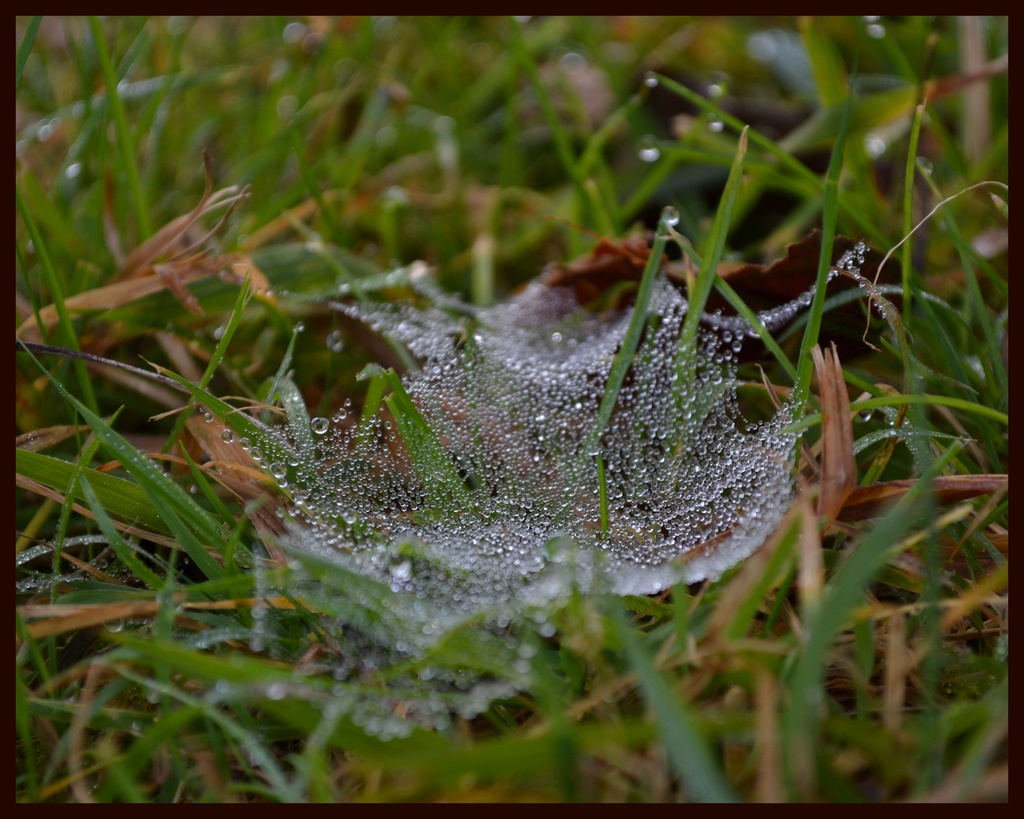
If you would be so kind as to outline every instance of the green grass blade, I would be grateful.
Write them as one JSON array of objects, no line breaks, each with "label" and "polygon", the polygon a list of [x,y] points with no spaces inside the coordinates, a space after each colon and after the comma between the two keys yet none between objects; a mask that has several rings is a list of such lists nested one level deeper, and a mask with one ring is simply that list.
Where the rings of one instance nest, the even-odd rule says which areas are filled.
[{"label": "green grass blade", "polygon": [[[922,102],[915,111],[910,133],[907,158],[904,175],[903,227],[902,236],[909,236],[914,227],[914,186],[921,129],[925,113],[926,107]],[[909,242],[904,242],[902,249],[902,309],[904,325],[910,331],[913,318],[912,293],[911,283],[913,270],[913,245]]]},{"label": "green grass blade", "polygon": [[717,276],[717,268],[723,254],[732,220],[733,209],[742,181],[744,160],[747,152],[749,127],[743,127],[727,181],[721,197],[712,227],[701,254],[703,260],[694,286],[688,296],[688,309],[679,340],[679,355],[684,360],[692,361],[702,314]]},{"label": "green grass blade", "polygon": [[670,227],[668,215],[663,213],[638,288],[632,315],[623,340],[615,356],[594,424],[581,450],[581,457],[585,459],[587,470],[591,465],[590,460],[599,447],[600,441],[606,429],[626,375],[631,365],[646,323],[656,275],[660,266]]},{"label": "green grass blade", "polygon": [[158,514],[199,568],[211,579],[220,578],[224,572],[222,567],[208,552],[202,541],[214,549],[221,546],[227,534],[216,521],[152,462],[67,391],[56,379],[47,374],[51,382],[66,400],[70,402],[87,422],[103,445],[119,459],[124,467],[132,474],[149,499]]},{"label": "green grass blade", "polygon": [[98,526],[119,559],[136,577],[152,589],[158,589],[164,585],[164,581],[147,567],[124,540],[113,524],[103,504],[86,475],[82,474],[79,478],[82,493],[96,520]]},{"label": "green grass blade", "polygon": [[[88,477],[103,508],[126,522],[135,522],[138,526],[160,534],[170,534],[167,526],[154,511],[145,493],[137,484],[119,477],[89,469],[83,469],[82,474]],[[41,453],[18,449],[15,453],[16,459],[16,473],[65,494],[72,490],[71,484],[76,468],[75,464]],[[70,499],[85,500],[85,496],[78,492],[72,494]]]},{"label": "green grass blade", "polygon": [[696,722],[688,708],[679,701],[655,667],[640,639],[622,619],[620,614],[614,613],[613,620],[631,668],[636,675],[642,692],[652,711],[672,768],[694,799],[698,801],[720,803],[735,802],[739,799],[718,767],[709,749],[702,739]]},{"label": "green grass blade", "polygon": [[393,393],[385,401],[406,444],[413,464],[427,488],[431,501],[430,505],[434,511],[451,510],[459,514],[469,513],[474,507],[471,495],[454,464],[445,451],[436,435],[419,412],[397,374],[392,370],[383,372],[383,377]]},{"label": "green grass blade", "polygon": [[749,308],[737,292],[722,277],[716,277],[714,284],[716,288],[748,323],[768,350],[794,382],[796,379],[796,369],[763,322],[754,311]]},{"label": "green grass blade", "polygon": [[143,194],[133,141],[130,133],[124,103],[119,92],[119,84],[107,46],[100,19],[94,16],[87,18],[96,51],[96,55],[104,80],[108,105],[113,117],[117,140],[121,172],[125,175],[132,201],[138,232],[137,240],[139,244],[152,234],[148,205]]},{"label": "green grass blade", "polygon": [[832,264],[832,257],[839,206],[839,181],[843,165],[846,138],[848,133],[853,102],[852,95],[848,100],[837,140],[833,149],[825,181],[821,246],[814,296],[808,312],[807,323],[802,341],[791,405],[795,419],[799,419],[806,410],[806,403],[810,394],[810,383],[813,370],[812,350],[818,342],[829,274]]},{"label": "green grass blade", "polygon": [[[39,231],[23,197],[20,188],[16,184],[16,204],[38,255],[40,265],[58,317],[58,322],[63,334],[64,344],[77,351],[81,350],[74,327],[64,301],[64,290],[53,266],[43,238]],[[82,361],[74,360],[71,365],[75,371],[85,402],[92,409],[98,413],[96,398],[90,377]]]},{"label": "green grass blade", "polygon": [[525,72],[536,95],[552,137],[558,156],[575,192],[578,219],[583,222],[589,221],[584,217],[589,199],[584,184],[584,179],[570,143],[569,137],[541,79],[535,63],[530,54],[518,21],[511,18],[509,26],[510,35],[508,41],[509,48]]},{"label": "green grass blade", "polygon": [[33,16],[30,20],[18,48],[16,55],[16,92],[20,85],[22,76],[26,62],[35,40],[42,18],[41,16]]}]

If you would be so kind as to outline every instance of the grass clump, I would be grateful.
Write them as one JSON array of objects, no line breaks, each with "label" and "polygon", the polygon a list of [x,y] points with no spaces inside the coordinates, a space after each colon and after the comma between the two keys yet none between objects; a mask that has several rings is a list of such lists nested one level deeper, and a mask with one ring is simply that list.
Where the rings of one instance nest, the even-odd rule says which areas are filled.
[{"label": "grass clump", "polygon": [[[17,337],[35,352],[16,352],[16,787],[19,801],[733,800],[1005,800],[1008,795],[1007,21],[1003,18],[731,20],[379,18],[18,18],[16,184]],[[621,323],[624,342],[610,351],[588,428],[564,431],[588,452],[622,431],[624,405],[657,348],[659,322],[630,305],[646,302],[644,261],[623,239],[656,227],[666,205],[675,215],[658,229],[655,257],[693,305],[675,352],[679,379],[705,377],[688,354],[710,325],[802,300],[736,355],[736,416],[753,425],[791,408],[793,495],[760,550],[719,577],[646,594],[565,588],[558,598],[508,610],[453,609],[442,593],[420,598],[402,587],[438,564],[437,541],[399,537],[368,571],[295,547],[293,520],[320,526],[311,492],[332,474],[356,496],[426,483],[431,504],[367,503],[332,524],[369,543],[388,527],[431,532],[430,510],[460,507],[467,521],[488,507],[494,462],[448,457],[513,428],[489,427],[472,380],[488,360],[475,341],[476,322],[551,265],[539,284],[587,306],[586,321]],[[570,511],[587,502],[594,543],[622,542],[622,467],[603,450],[552,496]],[[428,309],[447,315],[465,389],[446,396],[415,391],[417,327],[396,328]],[[458,595],[480,575],[443,563],[437,587]],[[545,416],[556,408],[542,390],[523,395],[521,411]],[[362,317],[391,310],[390,338],[367,332]],[[548,471],[511,470],[542,492]],[[318,462],[334,429],[348,448]],[[98,357],[159,373],[159,378],[95,363]],[[569,544],[555,535],[541,543],[554,560]],[[837,265],[841,256],[863,238],[870,249]],[[409,468],[384,475],[385,454]],[[560,219],[600,232],[604,245]],[[882,253],[897,248],[875,281]]]}]

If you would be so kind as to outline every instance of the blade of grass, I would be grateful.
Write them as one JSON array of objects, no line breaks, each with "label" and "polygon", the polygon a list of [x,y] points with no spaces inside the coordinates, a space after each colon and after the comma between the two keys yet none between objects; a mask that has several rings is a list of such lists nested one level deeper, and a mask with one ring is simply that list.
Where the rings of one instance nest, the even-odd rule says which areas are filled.
[{"label": "blade of grass", "polygon": [[[80,351],[77,335],[64,302],[63,290],[42,237],[22,196],[20,189],[16,184],[16,204],[34,246],[57,314],[65,345],[76,351]],[[98,414],[98,407],[94,391],[87,370],[81,360],[72,363],[86,404]]]},{"label": "blade of grass", "polygon": [[97,58],[105,84],[108,103],[114,122],[120,160],[121,172],[126,177],[134,211],[138,233],[138,244],[153,234],[149,216],[149,209],[143,195],[133,141],[129,130],[124,103],[119,92],[119,85],[106,43],[101,21],[98,17],[90,16],[88,22],[96,51]]},{"label": "blade of grass", "polygon": [[[227,322],[201,378],[198,386],[202,389],[206,387],[226,353],[231,340],[240,322],[245,308],[252,294],[251,285],[251,272],[247,272],[244,280],[240,288]],[[178,439],[188,419],[188,412],[183,412],[178,418],[163,448],[164,453],[168,452],[173,445]]]},{"label": "blade of grass", "polygon": [[735,290],[722,277],[716,276],[714,286],[748,323],[757,334],[761,341],[794,382],[797,376],[796,369],[763,322],[754,311],[750,309]]},{"label": "blade of grass", "polygon": [[[955,397],[929,394],[905,395],[897,394],[880,396],[853,402],[850,409],[856,412],[861,412],[883,407],[897,407],[916,404],[946,406],[990,419],[1007,426],[1009,421],[1007,414],[980,404]],[[799,421],[791,424],[786,428],[788,432],[798,433],[821,422],[820,413],[808,414]]]},{"label": "blade of grass", "polygon": [[198,537],[215,549],[221,545],[227,534],[216,521],[152,462],[71,394],[32,357],[58,391],[83,417],[106,448],[111,451],[134,477],[149,499],[158,514],[199,568],[212,580],[223,576],[223,568],[210,554]]},{"label": "blade of grass", "polygon": [[509,48],[525,72],[536,95],[553,140],[556,151],[575,192],[576,202],[576,218],[581,224],[589,221],[586,216],[589,199],[585,187],[580,165],[575,159],[568,135],[541,79],[535,62],[528,50],[519,21],[510,17],[508,29],[510,33],[508,40]]},{"label": "blade of grass", "polygon": [[444,450],[436,435],[419,412],[394,369],[383,372],[383,377],[393,393],[385,401],[397,424],[408,449],[413,464],[435,502],[431,504],[436,511],[451,509],[461,514],[469,513],[474,507],[471,495],[457,469]]},{"label": "blade of grass", "polygon": [[853,100],[852,94],[847,100],[842,121],[829,164],[825,180],[821,242],[821,250],[813,299],[807,314],[807,324],[803,337],[797,367],[797,378],[794,385],[791,410],[797,421],[806,411],[806,403],[810,394],[810,383],[813,370],[812,350],[817,345],[826,294],[826,287],[831,266],[839,206],[839,180],[842,170],[846,139],[849,129]]},{"label": "blade of grass", "polygon": [[163,587],[164,581],[147,567],[120,535],[114,526],[102,502],[85,474],[81,474],[79,478],[81,490],[86,502],[93,513],[98,526],[119,560],[140,580],[152,589]]},{"label": "blade of grass", "polygon": [[[712,227],[701,253],[702,263],[694,285],[688,294],[688,310],[679,338],[679,364],[681,369],[684,361],[692,362],[702,313],[715,282],[718,266],[723,254],[732,219],[733,208],[741,185],[744,161],[747,152],[749,127],[744,127],[741,132],[736,151],[727,181],[721,197]],[[687,373],[691,379],[693,373]]]},{"label": "blade of grass", "polygon": [[696,801],[724,803],[739,801],[737,796],[718,767],[709,749],[702,739],[693,716],[673,692],[654,665],[640,639],[623,619],[618,610],[611,613],[617,634],[626,654],[630,667],[636,675],[643,694],[653,713],[673,771]]},{"label": "blade of grass", "polygon": [[[729,128],[738,134],[748,126],[713,102],[673,80],[660,74],[652,75],[659,83],[697,107],[717,117]],[[822,180],[804,164],[795,158],[790,151],[753,129],[750,133],[750,139],[753,144],[777,158],[782,166],[811,183],[819,190],[823,189]],[[839,207],[843,209],[844,215],[856,224],[873,242],[884,242],[884,237],[877,225],[856,210],[852,210],[844,202],[839,202]],[[849,111],[844,108],[840,124],[840,133],[842,129],[842,122],[849,122]]]},{"label": "blade of grass", "polygon": [[[122,520],[134,522],[141,527],[158,533],[169,533],[165,523],[153,510],[144,491],[135,483],[116,476],[84,468],[82,472],[93,484],[94,490],[104,508]],[[16,473],[65,494],[69,503],[75,499],[85,499],[83,494],[73,492],[72,481],[75,472],[75,465],[67,461],[44,454],[18,449],[16,453]]]},{"label": "blade of grass", "polygon": [[42,18],[41,16],[33,16],[26,27],[25,33],[18,47],[16,58],[16,92],[20,84],[21,78],[30,52],[34,43]]},{"label": "blade of grass", "polygon": [[265,426],[240,410],[170,370],[154,365],[157,372],[178,383],[183,387],[209,412],[218,418],[240,436],[247,438],[261,447],[268,460],[287,460],[295,454],[281,439]]},{"label": "blade of grass", "polygon": [[[914,187],[918,148],[921,130],[926,108],[924,103],[917,105],[911,127],[904,178],[903,225],[903,235],[907,236],[912,232],[914,221]],[[904,244],[901,258],[902,274],[902,311],[904,324],[909,332],[913,316],[911,279],[913,268],[913,248],[910,242]]]},{"label": "blade of grass", "polygon": [[607,534],[609,526],[609,520],[607,490],[606,478],[602,452],[597,452],[597,467],[599,487],[600,523],[602,533]]},{"label": "blade of grass", "polygon": [[[982,329],[988,354],[982,357],[982,366],[992,372],[1000,386],[1002,396],[1001,407],[1007,406],[1009,392],[1007,371],[1000,353],[1000,346],[992,320],[985,307],[987,303],[981,290],[976,269],[976,264],[982,267],[993,281],[1002,279],[986,260],[980,258],[962,234],[951,208],[942,207],[944,220],[948,229],[948,237],[956,249],[966,276],[968,290],[971,296],[970,303],[974,306],[973,313]],[[1002,191],[1007,187],[1001,183],[982,182],[971,186],[949,197],[943,196],[931,174],[922,174],[934,193],[940,200],[940,205],[933,209],[932,213],[968,191],[983,185],[996,187]]]},{"label": "blade of grass", "polygon": [[[19,750],[19,758],[24,760],[25,768],[24,773],[17,778],[24,782],[25,794],[29,802],[34,802],[40,785],[36,761],[37,752],[31,718],[28,706],[29,696],[20,661],[16,666],[15,694],[16,714],[16,734],[21,746]],[[23,785],[19,782],[19,792]]]},{"label": "blade of grass", "polygon": [[670,217],[667,212],[662,215],[638,288],[632,315],[623,340],[615,356],[593,426],[580,451],[583,462],[580,466],[584,469],[589,470],[594,452],[598,451],[600,442],[611,416],[626,375],[631,365],[646,323],[656,275],[660,267],[670,225]]}]

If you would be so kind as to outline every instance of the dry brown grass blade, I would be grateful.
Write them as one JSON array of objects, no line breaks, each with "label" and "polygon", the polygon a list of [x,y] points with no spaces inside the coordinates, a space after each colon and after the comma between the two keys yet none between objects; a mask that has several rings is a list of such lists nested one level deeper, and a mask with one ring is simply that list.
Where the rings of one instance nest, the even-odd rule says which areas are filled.
[{"label": "dry brown grass blade", "polygon": [[755,699],[757,750],[758,758],[755,792],[756,800],[763,803],[781,803],[784,798],[784,791],[781,758],[781,745],[779,728],[780,700],[779,687],[772,672],[763,666],[758,666],[756,673]]},{"label": "dry brown grass blade", "polygon": [[806,493],[800,493],[794,505],[796,513],[800,515],[799,566],[797,586],[801,607],[806,611],[817,604],[824,586],[826,573],[822,551],[821,530],[818,526],[818,522]]},{"label": "dry brown grass blade", "polygon": [[28,451],[37,452],[55,445],[75,435],[80,428],[72,425],[60,425],[39,429],[16,436],[16,448]]},{"label": "dry brown grass blade", "polygon": [[[1008,588],[1008,563],[1003,563],[996,570],[962,592],[959,598],[948,602],[948,606],[942,616],[942,632],[947,632],[959,623],[967,619],[972,612],[979,611],[983,606],[991,604],[993,597],[1004,594]],[[1000,603],[1006,603],[1004,598]]]},{"label": "dry brown grass blade", "polygon": [[835,519],[856,485],[857,471],[853,448],[853,434],[850,403],[837,351],[834,345],[823,353],[817,345],[812,352],[815,370],[817,375],[822,412],[822,448],[820,486],[818,502],[818,515],[829,523]]},{"label": "dry brown grass blade", "polygon": [[237,255],[224,275],[226,279],[240,286],[244,284],[247,275],[249,278],[252,295],[262,302],[276,305],[276,298],[273,293],[271,282],[264,272],[246,255]]},{"label": "dry brown grass blade", "polygon": [[[188,266],[177,265],[172,276],[165,270],[161,272],[151,267],[149,274],[123,280],[69,297],[65,301],[65,307],[71,315],[92,311],[109,310],[135,302],[154,293],[170,289],[180,298],[185,284],[218,273],[226,263],[223,257],[215,257],[200,260]],[[38,341],[40,336],[35,315],[30,315],[18,329],[17,335],[25,340]],[[39,318],[44,326],[49,328],[56,324],[58,316],[54,305],[48,305],[39,310]],[[194,298],[189,292],[188,297],[197,309]]]},{"label": "dry brown grass blade", "polygon": [[[221,226],[239,202],[248,196],[247,190],[232,186],[214,192],[212,170],[209,157],[204,150],[203,157],[206,168],[206,187],[198,205],[190,212],[172,220],[127,255],[122,263],[115,283],[67,298],[64,304],[70,313],[109,309],[130,303],[152,293],[168,288],[190,312],[200,314],[202,310],[194,297],[184,286],[187,282],[215,274],[232,263],[235,256],[212,255],[205,251],[196,252]],[[226,209],[214,227],[196,239],[189,239],[190,229],[204,216],[218,209]],[[29,316],[19,329],[18,335],[29,340],[39,340],[36,316]],[[119,243],[113,233],[112,223],[109,218],[104,221],[108,245],[115,260],[121,257]],[[57,321],[56,307],[49,305],[39,311],[39,318],[46,327]],[[166,257],[164,262],[156,263],[162,257]]]},{"label": "dry brown grass blade", "polygon": [[883,696],[883,718],[886,728],[893,732],[899,732],[902,726],[902,718],[908,684],[908,677],[914,665],[914,654],[908,644],[905,613],[895,611],[888,621],[888,630],[885,640],[885,666]]},{"label": "dry brown grass blade", "polygon": [[[879,517],[917,483],[916,479],[907,479],[872,484],[854,489],[839,513],[838,520],[848,522]],[[982,475],[938,476],[931,484],[938,505],[949,505],[998,490],[1008,485],[1008,474],[986,474]]]},{"label": "dry brown grass blade", "polygon": [[[295,225],[310,220],[318,210],[319,204],[315,199],[310,198],[293,207],[279,216],[251,232],[240,244],[241,248],[246,252],[250,252],[270,243],[289,233],[295,231]],[[345,192],[333,189],[322,192],[322,201],[329,205],[345,199]]]},{"label": "dry brown grass blade", "polygon": [[105,660],[101,659],[90,664],[84,687],[73,715],[69,729],[70,739],[68,750],[69,783],[76,800],[83,803],[96,803],[84,777],[85,772],[83,762],[85,746],[85,736],[91,704],[97,692],[101,676],[111,673]]},{"label": "dry brown grass blade", "polygon": [[61,559],[67,561],[83,572],[98,580],[114,585],[126,585],[123,581],[112,576],[95,567],[90,563],[79,559],[65,550],[61,554]]},{"label": "dry brown grass blade", "polygon": [[120,277],[132,276],[136,271],[175,249],[191,226],[197,222],[200,217],[218,204],[222,204],[239,191],[234,187],[226,188],[213,195],[213,177],[211,164],[208,153],[204,150],[203,157],[206,173],[205,190],[198,204],[191,212],[175,218],[162,227],[151,237],[144,241],[128,254],[121,267]]},{"label": "dry brown grass blade", "polygon": [[924,87],[924,97],[926,101],[932,102],[940,98],[957,92],[971,84],[1008,72],[1008,54],[1004,54],[988,62],[977,71],[961,73],[927,81]]},{"label": "dry brown grass blade", "polygon": [[[97,604],[71,604],[27,605],[17,608],[20,615],[25,621],[34,620],[26,626],[28,634],[36,639],[127,619],[144,619],[156,616],[165,604],[154,600],[142,600]],[[175,598],[175,605],[185,610],[199,611],[249,609],[258,605],[265,605],[275,609],[295,610],[296,601],[283,597],[238,599],[207,602],[198,601],[186,602],[180,594]]]}]

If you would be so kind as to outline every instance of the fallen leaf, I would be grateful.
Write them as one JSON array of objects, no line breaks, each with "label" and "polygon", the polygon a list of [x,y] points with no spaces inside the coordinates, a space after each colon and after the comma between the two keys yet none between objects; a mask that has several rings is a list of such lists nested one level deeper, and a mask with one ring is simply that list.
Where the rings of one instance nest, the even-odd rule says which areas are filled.
[{"label": "fallen leaf", "polygon": [[856,485],[857,471],[853,448],[853,436],[850,403],[837,351],[834,345],[823,353],[819,346],[813,347],[812,356],[818,381],[822,415],[822,449],[818,504],[818,515],[830,523],[837,516]]}]

